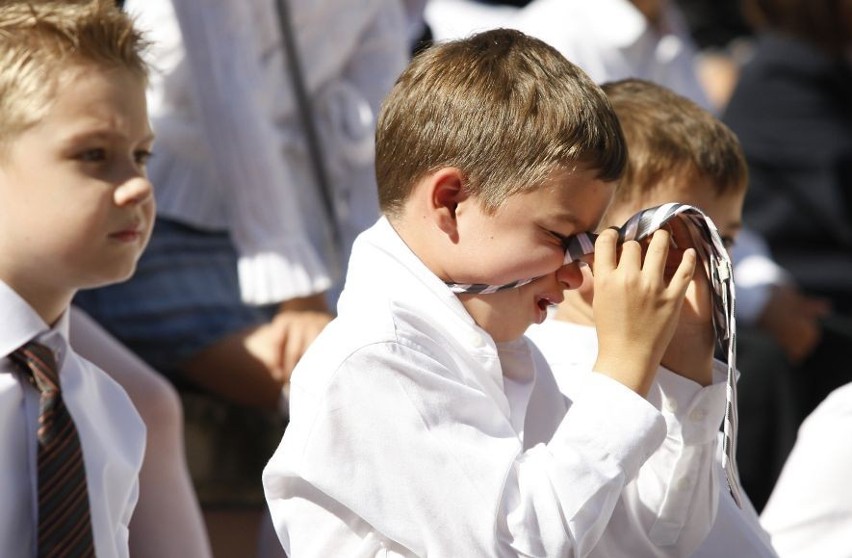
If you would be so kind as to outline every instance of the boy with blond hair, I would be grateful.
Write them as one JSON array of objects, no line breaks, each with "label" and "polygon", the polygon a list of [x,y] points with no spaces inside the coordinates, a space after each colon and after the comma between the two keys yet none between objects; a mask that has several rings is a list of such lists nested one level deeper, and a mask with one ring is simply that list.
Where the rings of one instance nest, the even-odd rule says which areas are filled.
[{"label": "boy with blond hair", "polygon": [[[665,419],[645,398],[677,322],[684,295],[693,278],[697,255],[690,248],[666,274],[669,232],[657,230],[646,249],[633,240],[616,249],[617,233],[605,230],[596,242],[595,275],[601,351],[572,402],[560,394],[548,366],[523,334],[531,323],[544,321],[548,307],[582,282],[578,264],[564,264],[568,237],[598,227],[627,156],[617,119],[600,88],[547,44],[515,31],[495,30],[431,47],[414,59],[386,99],[378,122],[376,164],[383,217],[356,241],[337,317],[308,351],[293,375],[291,422],[264,474],[265,491],[277,531],[288,556],[587,556],[607,529],[625,486],[665,438]],[[635,500],[616,531],[627,540],[645,540],[650,529],[641,499]],[[692,540],[701,540],[710,525],[691,520]]]},{"label": "boy with blond hair", "polygon": [[[718,513],[707,518],[713,529],[691,556],[775,557],[775,553],[747,496],[739,508],[722,478],[720,425],[725,411],[725,364],[713,358],[714,334],[706,285],[697,282],[689,289],[675,335],[663,357],[648,399],[663,411],[669,429],[666,441],[644,465],[659,478],[685,479],[672,484],[653,512],[675,537],[686,513],[709,500],[718,500]],[[627,79],[602,85],[623,128],[629,153],[626,169],[600,227],[620,226],[640,210],[673,202],[699,207],[715,223],[725,247],[730,248],[742,226],[742,207],[747,185],[747,166],[737,138],[722,122],[693,102],[660,85],[637,79]],[[589,364],[595,360],[597,352],[595,329],[600,320],[594,306],[598,288],[589,274],[582,287],[569,293],[556,310],[555,317],[527,331],[551,365],[562,392],[572,398]],[[641,476],[625,490],[625,502],[636,492],[655,490],[654,486],[643,485]],[[710,340],[699,353],[693,340],[699,338]],[[604,549],[604,555],[619,555],[618,546]],[[690,240],[676,236],[675,240],[684,247]],[[614,518],[626,513],[617,507]]]},{"label": "boy with blond hair", "polygon": [[0,9],[0,294],[2,359],[0,363],[0,490],[4,504],[0,517],[0,556],[128,556],[128,524],[137,500],[139,471],[145,447],[145,427],[123,389],[95,366],[78,355],[68,343],[69,304],[77,290],[128,279],[150,236],[154,211],[153,191],[144,171],[153,138],[148,122],[145,99],[146,68],[139,54],[144,44],[129,19],[107,0],[88,2],[5,1]]}]

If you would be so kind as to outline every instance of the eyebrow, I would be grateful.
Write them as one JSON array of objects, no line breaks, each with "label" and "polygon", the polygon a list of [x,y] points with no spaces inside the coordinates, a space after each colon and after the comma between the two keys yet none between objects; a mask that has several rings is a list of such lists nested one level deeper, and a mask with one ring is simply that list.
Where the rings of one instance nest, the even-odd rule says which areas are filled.
[{"label": "eyebrow", "polygon": [[[114,129],[108,128],[100,129],[71,133],[63,139],[63,144],[72,144],[81,141],[94,139],[113,140],[117,137],[125,138],[124,134],[117,132]],[[152,130],[141,139],[139,143],[152,143],[156,137]]]},{"label": "eyebrow", "polygon": [[580,223],[578,217],[571,212],[562,210],[547,216],[547,221],[555,223],[568,223],[576,227],[580,228]]}]

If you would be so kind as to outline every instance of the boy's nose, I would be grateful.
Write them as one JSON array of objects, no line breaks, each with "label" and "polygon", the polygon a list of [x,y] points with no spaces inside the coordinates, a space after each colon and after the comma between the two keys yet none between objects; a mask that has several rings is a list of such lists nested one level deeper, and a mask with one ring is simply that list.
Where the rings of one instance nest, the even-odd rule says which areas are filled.
[{"label": "boy's nose", "polygon": [[119,206],[123,206],[132,204],[136,205],[141,204],[149,200],[153,194],[153,188],[151,183],[145,176],[137,176],[128,180],[116,188],[114,194],[115,203]]},{"label": "boy's nose", "polygon": [[582,284],[584,279],[580,262],[572,262],[572,263],[564,265],[557,271],[557,280],[564,285],[564,288],[570,290],[579,288]]}]

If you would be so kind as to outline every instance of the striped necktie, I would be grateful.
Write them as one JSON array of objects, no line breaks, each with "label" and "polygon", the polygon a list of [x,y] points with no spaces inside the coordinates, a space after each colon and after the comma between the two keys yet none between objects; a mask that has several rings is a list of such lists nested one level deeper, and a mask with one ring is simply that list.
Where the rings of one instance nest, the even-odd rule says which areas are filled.
[{"label": "striped necktie", "polygon": [[[731,261],[715,225],[710,218],[697,208],[685,204],[669,203],[663,205],[642,210],[631,217],[619,230],[620,241],[634,240],[641,241],[667,225],[674,219],[679,219],[689,233],[694,247],[704,265],[710,281],[713,310],[712,318],[717,341],[727,358],[726,408],[723,429],[723,466],[731,494],[738,506],[743,507],[735,456],[738,424],[736,383],[735,379],[736,353],[735,296]],[[565,250],[564,264],[569,264],[593,252],[596,235],[592,233],[581,233],[565,239],[563,243]],[[501,285],[446,283],[455,294],[488,294],[522,286],[537,278],[528,278]]]},{"label": "striped necktie", "polygon": [[72,557],[95,557],[86,478],[82,452],[76,427],[63,401],[55,359],[50,348],[35,342],[29,342],[11,354],[10,358],[20,369],[40,393],[40,409],[38,431],[37,473],[38,481],[38,558],[63,556]]}]

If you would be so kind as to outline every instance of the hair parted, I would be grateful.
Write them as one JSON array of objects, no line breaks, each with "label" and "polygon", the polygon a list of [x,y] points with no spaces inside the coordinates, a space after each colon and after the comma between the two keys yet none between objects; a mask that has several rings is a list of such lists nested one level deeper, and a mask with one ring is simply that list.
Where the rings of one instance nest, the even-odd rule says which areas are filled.
[{"label": "hair parted", "polygon": [[93,65],[106,69],[123,68],[146,79],[148,69],[141,55],[147,45],[129,17],[116,6],[114,0],[0,0],[0,146],[41,119],[49,108],[64,72],[70,68]]},{"label": "hair parted", "polygon": [[583,166],[597,170],[600,179],[611,181],[621,176],[627,154],[619,123],[604,93],[585,73],[544,42],[513,30],[493,29],[464,39],[434,44],[414,58],[386,98],[378,118],[376,137],[376,173],[382,212],[391,216],[400,210],[416,182],[426,174],[445,167],[456,167],[464,173],[467,192],[479,198],[486,210],[494,211],[509,195],[541,187],[555,169]]},{"label": "hair parted", "polygon": [[616,200],[627,201],[650,191],[673,177],[684,180],[709,179],[719,196],[730,191],[740,191],[746,188],[748,177],[747,164],[738,138],[723,122],[693,102],[660,85],[648,81],[632,78],[603,84],[602,88],[606,92],[619,119],[628,144],[628,163],[620,185],[615,194]]}]

